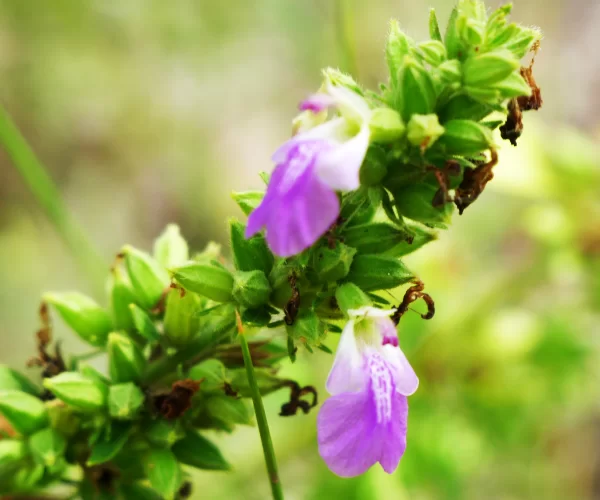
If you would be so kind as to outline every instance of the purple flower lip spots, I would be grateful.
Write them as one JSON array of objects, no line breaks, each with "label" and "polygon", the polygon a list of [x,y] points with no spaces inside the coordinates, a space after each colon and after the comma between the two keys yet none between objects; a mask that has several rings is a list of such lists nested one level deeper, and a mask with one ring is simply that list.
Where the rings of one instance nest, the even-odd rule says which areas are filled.
[{"label": "purple flower lip spots", "polygon": [[341,477],[351,477],[364,473],[378,461],[387,473],[392,473],[397,467],[406,447],[408,407],[407,397],[417,389],[418,379],[399,347],[395,327],[390,318],[384,315],[392,312],[370,308],[364,308],[357,311],[349,311],[352,318],[344,328],[334,363],[327,382],[327,389],[332,395],[322,406],[317,420],[319,449],[321,456],[332,471]]},{"label": "purple flower lip spots", "polygon": [[299,104],[298,108],[302,111],[310,111],[314,113],[318,113],[329,108],[334,106],[336,102],[334,98],[327,94],[322,93],[318,93],[310,96]]}]

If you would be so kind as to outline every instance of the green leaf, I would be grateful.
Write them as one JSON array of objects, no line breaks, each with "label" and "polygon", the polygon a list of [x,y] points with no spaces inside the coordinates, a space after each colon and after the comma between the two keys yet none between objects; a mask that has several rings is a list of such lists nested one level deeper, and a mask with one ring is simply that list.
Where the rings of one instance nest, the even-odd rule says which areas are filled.
[{"label": "green leaf", "polygon": [[484,151],[490,148],[493,144],[493,139],[492,132],[486,127],[471,120],[451,120],[445,123],[445,134],[438,140],[438,145],[444,148],[447,154],[453,155],[470,156]]},{"label": "green leaf", "polygon": [[356,255],[350,273],[345,280],[354,284],[364,291],[369,291],[391,289],[413,280],[415,275],[400,261],[390,257],[378,255]]},{"label": "green leaf", "polygon": [[462,43],[457,29],[458,9],[455,7],[452,11],[446,29],[444,41],[447,51],[449,60],[458,58],[459,52],[463,51]]},{"label": "green leaf", "polygon": [[232,198],[238,205],[247,217],[260,203],[261,203],[265,193],[261,191],[247,191],[243,192],[234,192],[231,194]]},{"label": "green leaf", "polygon": [[493,111],[492,107],[480,102],[465,94],[458,94],[450,99],[438,113],[440,120],[442,124],[450,120],[459,119],[466,119],[478,122],[487,116]]},{"label": "green leaf", "polygon": [[109,388],[109,396],[108,400],[109,414],[116,419],[130,420],[135,419],[143,405],[145,400],[145,396],[141,389],[131,382],[113,385]]},{"label": "green leaf", "polygon": [[463,66],[464,82],[465,86],[476,87],[480,87],[491,86],[500,82],[516,71],[521,67],[519,62],[509,50],[498,50],[477,55],[468,59]]},{"label": "green leaf", "polygon": [[0,413],[16,432],[25,435],[31,434],[47,426],[49,422],[47,409],[41,400],[27,393],[16,390],[2,390],[0,393]]},{"label": "green leaf", "polygon": [[263,234],[257,234],[247,239],[245,236],[246,227],[234,218],[229,220],[231,248],[236,269],[243,271],[248,271],[259,270],[268,275],[272,268],[274,260],[273,255],[268,248]]},{"label": "green leaf", "polygon": [[450,221],[454,206],[448,202],[440,207],[434,207],[432,203],[438,188],[432,184],[423,182],[418,184],[395,190],[394,193],[394,202],[401,215],[408,218],[422,223],[432,227],[445,228]]},{"label": "green leaf", "polygon": [[426,69],[412,57],[406,56],[400,72],[399,81],[399,90],[402,94],[402,104],[399,108],[405,122],[408,122],[413,114],[417,114],[426,115],[433,112],[436,104],[436,94],[434,84],[430,72]]},{"label": "green leaf", "polygon": [[253,414],[247,401],[242,399],[238,399],[228,396],[221,396],[219,395],[208,398],[205,403],[207,412],[213,417],[226,423],[231,424],[254,425]]},{"label": "green leaf", "polygon": [[40,389],[32,382],[28,378],[4,364],[0,364],[0,390],[18,390],[33,395],[39,395]]},{"label": "green leaf", "polygon": [[156,448],[149,451],[145,457],[144,463],[146,472],[151,486],[167,500],[173,500],[181,485],[182,481],[182,472],[177,459],[171,451],[166,449]]},{"label": "green leaf", "polygon": [[105,346],[108,334],[113,328],[111,317],[107,311],[99,306],[95,301],[84,295],[78,292],[68,292],[66,293],[48,293],[43,296],[43,300],[54,308],[65,322],[71,328],[85,341],[94,346]]},{"label": "green leaf", "polygon": [[109,373],[113,382],[117,383],[133,381],[139,381],[144,370],[146,362],[141,350],[133,340],[119,333],[114,332],[109,335],[107,347],[109,362]]},{"label": "green leaf", "polygon": [[155,259],[148,254],[132,247],[127,244],[122,250],[128,274],[139,303],[144,308],[150,310],[156,306],[169,284],[169,277],[164,267],[159,264]]},{"label": "green leaf", "polygon": [[[273,374],[273,369],[270,368],[266,369],[255,368],[255,374],[258,387],[261,395],[265,396],[283,387],[282,380]],[[230,371],[231,377],[231,387],[242,397],[252,397],[252,392],[247,377],[246,369],[236,369]]]},{"label": "green leaf", "polygon": [[234,282],[232,293],[234,300],[244,307],[255,308],[267,304],[271,293],[271,287],[268,279],[264,272],[257,270],[252,271],[236,271],[233,276]]},{"label": "green leaf", "polygon": [[[326,245],[316,248],[312,254],[313,258],[313,266],[319,282],[325,283],[337,281],[345,277],[348,273],[357,250],[348,245],[338,242],[333,249]],[[349,234],[345,231],[344,235]],[[350,228],[348,231],[352,231]]]},{"label": "green leaf", "polygon": [[36,462],[46,467],[51,467],[55,465],[64,454],[66,449],[67,443],[64,437],[52,428],[48,427],[33,434],[29,439],[29,447],[32,455]]},{"label": "green leaf", "polygon": [[139,484],[125,484],[120,487],[120,491],[123,495],[123,499],[140,500],[162,500],[162,497],[150,488]]},{"label": "green leaf", "polygon": [[125,422],[113,421],[109,427],[105,428],[103,434],[99,440],[95,442],[91,449],[91,453],[85,465],[89,467],[105,463],[113,459],[124,447],[133,429],[133,424],[129,422]]},{"label": "green leaf", "polygon": [[227,377],[225,366],[222,362],[216,359],[209,359],[191,367],[188,373],[188,377],[197,381],[203,380],[200,388],[200,392],[205,393],[223,392]]},{"label": "green leaf", "polygon": [[430,37],[431,39],[442,42],[442,38],[437,18],[434,8],[430,8],[429,15],[429,29]]},{"label": "green leaf", "polygon": [[417,46],[425,62],[433,66],[438,66],[447,59],[447,53],[446,49],[444,45],[441,41],[431,40],[430,41],[420,42]]},{"label": "green leaf", "polygon": [[169,224],[161,235],[157,239],[154,244],[154,258],[159,264],[165,268],[169,268],[184,264],[189,258],[189,250],[187,242],[182,236],[179,227],[175,224]]},{"label": "green leaf", "polygon": [[286,329],[289,337],[290,338],[297,342],[301,342],[309,351],[312,346],[320,345],[325,335],[325,325],[313,310],[301,309],[299,314],[294,321],[292,325],[286,325]]},{"label": "green leaf", "polygon": [[199,469],[208,470],[215,470],[226,471],[232,469],[223,457],[219,449],[212,443],[201,435],[194,431],[188,431],[184,438],[173,446],[172,450],[178,460],[182,463]]},{"label": "green leaf", "polygon": [[410,233],[391,224],[383,222],[375,222],[351,227],[344,230],[343,237],[346,244],[356,249],[359,254],[374,254],[383,253],[393,248],[403,241],[410,237]]},{"label": "green leaf", "polygon": [[381,202],[381,193],[379,187],[366,187],[362,186],[354,191],[344,194],[341,207],[340,216],[344,221],[344,225],[349,225],[366,223],[373,219]]},{"label": "green leaf", "polygon": [[17,439],[0,439],[0,494],[11,492],[8,488],[12,488],[12,482],[16,473],[23,468],[25,459],[28,457],[28,450],[25,442]]},{"label": "green leaf", "polygon": [[512,98],[524,96],[529,96],[533,93],[531,88],[520,74],[515,72],[504,80],[494,85],[494,88],[500,91],[503,97],[508,98]]},{"label": "green leaf", "polygon": [[412,240],[404,240],[389,250],[384,254],[393,257],[400,257],[412,253],[428,243],[437,239],[437,234],[429,230],[423,228],[415,224],[411,224],[409,227],[412,234]]},{"label": "green leaf", "polygon": [[102,409],[106,407],[108,395],[108,387],[99,381],[88,378],[81,374],[76,372],[64,372],[54,377],[44,379],[43,385],[58,398],[68,404],[79,409],[94,411]]},{"label": "green leaf", "polygon": [[150,342],[155,342],[160,339],[160,335],[153,321],[144,310],[135,304],[130,304],[129,309],[136,331],[145,339]]},{"label": "green leaf", "polygon": [[185,432],[184,432],[180,421],[169,421],[162,419],[158,419],[149,422],[148,424],[143,427],[143,435],[149,442],[156,446],[170,448],[174,444],[185,436]]},{"label": "green leaf", "polygon": [[355,310],[372,305],[372,301],[369,299],[368,295],[355,284],[353,283],[346,283],[336,289],[335,296],[339,308],[344,312],[345,316],[349,316],[349,310]]},{"label": "green leaf", "polygon": [[232,293],[234,281],[231,272],[220,266],[213,263],[197,262],[190,263],[170,270],[173,277],[182,287],[189,291],[197,293],[218,302],[227,302],[232,300]]}]

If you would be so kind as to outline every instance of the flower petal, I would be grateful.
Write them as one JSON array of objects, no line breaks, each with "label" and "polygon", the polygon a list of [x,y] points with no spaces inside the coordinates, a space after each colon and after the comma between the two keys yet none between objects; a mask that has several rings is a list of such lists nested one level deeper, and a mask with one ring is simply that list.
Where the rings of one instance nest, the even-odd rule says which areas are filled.
[{"label": "flower petal", "polygon": [[401,349],[392,344],[382,345],[381,353],[391,368],[395,386],[397,392],[405,396],[411,395],[417,390],[419,383],[418,377]]},{"label": "flower petal", "polygon": [[359,351],[354,331],[354,321],[349,321],[345,326],[338,345],[335,359],[326,384],[326,388],[329,393],[333,395],[345,392],[354,392],[364,390],[367,381],[364,370],[364,361],[362,355]]},{"label": "flower petal", "polygon": [[[370,133],[368,126],[364,126],[356,136],[336,147],[322,153],[318,157],[316,161],[316,172],[320,179],[332,189],[342,191],[351,191],[360,188],[359,172],[369,145]],[[317,130],[319,127],[312,130]]]},{"label": "flower petal", "polygon": [[335,99],[331,96],[327,94],[323,93],[318,93],[310,96],[299,104],[299,110],[304,111],[308,110],[314,113],[318,113],[332,106],[336,103]]},{"label": "flower petal", "polygon": [[342,114],[359,122],[368,121],[371,113],[369,106],[365,99],[352,90],[340,85],[333,85],[329,82],[326,87],[327,92],[335,102],[335,104]]}]

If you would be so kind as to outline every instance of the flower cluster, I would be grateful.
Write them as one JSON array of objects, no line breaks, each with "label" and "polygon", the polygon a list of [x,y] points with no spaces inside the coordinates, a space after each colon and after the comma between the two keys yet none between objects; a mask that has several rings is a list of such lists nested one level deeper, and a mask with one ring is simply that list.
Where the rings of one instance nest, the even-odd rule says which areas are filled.
[{"label": "flower cluster", "polygon": [[[388,474],[396,469],[407,446],[408,397],[417,390],[418,378],[401,349],[397,327],[412,302],[423,299],[428,309],[421,317],[431,320],[435,307],[423,284],[401,259],[437,238],[436,230],[447,228],[455,207],[461,213],[482,194],[499,159],[494,131],[515,144],[523,129],[522,112],[541,106],[541,96],[532,74],[532,65],[521,67],[521,58],[539,46],[540,32],[507,22],[510,5],[488,14],[480,0],[459,0],[442,38],[434,11],[430,18],[431,40],[416,43],[392,21],[386,51],[390,79],[376,92],[364,90],[349,75],[327,68],[320,91],[303,101],[293,125],[293,137],[275,152],[266,192],[242,191],[232,195],[248,219],[247,225],[235,219],[229,220],[231,260],[222,255],[215,243],[194,255],[174,224],[158,238],[152,255],[127,245],[117,255],[108,281],[106,307],[79,292],[45,294],[41,308],[36,355],[29,364],[41,367],[41,384],[35,384],[15,370],[0,365],[0,414],[6,422],[6,432],[0,435],[0,495],[40,491],[78,468],[77,493],[83,498],[116,493],[125,498],[184,498],[189,490],[183,465],[211,470],[230,468],[218,449],[201,434],[207,429],[231,432],[236,425],[255,423],[248,398],[252,397],[264,443],[269,441],[260,397],[283,388],[290,389],[290,400],[282,406],[281,416],[310,411],[318,403],[316,390],[279,376],[277,369],[283,359],[295,360],[298,349],[330,351],[326,339],[341,334],[326,388],[331,396],[322,404],[318,417],[318,450],[329,468],[341,477],[357,476],[378,462]],[[94,350],[86,356],[65,358],[53,340],[52,316],[57,316]],[[83,360],[101,355],[106,367],[101,373]],[[389,291],[410,283],[401,302]],[[275,470],[269,470],[273,484],[279,484]]]}]

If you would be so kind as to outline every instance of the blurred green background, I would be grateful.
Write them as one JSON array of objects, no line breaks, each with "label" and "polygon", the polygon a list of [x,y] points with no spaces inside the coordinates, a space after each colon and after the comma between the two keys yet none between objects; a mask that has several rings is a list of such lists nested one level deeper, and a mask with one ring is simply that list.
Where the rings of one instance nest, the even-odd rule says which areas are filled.
[{"label": "blurred green background", "polygon": [[[424,323],[417,314],[406,315],[401,325],[401,344],[422,379],[419,391],[410,398],[409,447],[396,474],[387,477],[377,466],[362,478],[342,480],[329,473],[317,455],[315,413],[283,419],[276,414],[288,395],[279,392],[266,400],[287,499],[300,499],[587,499],[600,498],[600,222],[599,87],[600,5],[596,0],[517,0],[512,20],[542,27],[546,36],[534,68],[545,101],[541,112],[525,116],[525,132],[516,149],[504,143],[495,177],[480,200],[433,243],[407,261],[436,300],[436,319]],[[230,191],[261,187],[257,172],[271,169],[270,154],[288,137],[297,102],[319,86],[321,67],[349,65],[339,42],[345,31],[354,47],[360,82],[373,87],[385,74],[383,51],[389,18],[394,17],[417,39],[426,38],[428,7],[435,6],[442,21],[452,8],[449,1],[347,0],[350,10],[344,29],[334,0],[52,0],[0,0],[0,98],[49,170],[74,215],[108,265],[124,242],[148,249],[167,222],[177,222],[194,248],[201,249],[210,239],[226,243],[226,216],[243,216],[228,196]],[[0,151],[0,361],[21,369],[34,351],[34,333],[38,327],[37,308],[43,291],[73,289],[93,293],[88,280],[4,154]],[[205,473],[194,477],[194,499],[265,499],[269,494],[257,429],[245,428],[216,438],[236,470],[231,474]],[[333,358],[320,352],[312,356],[305,353],[283,371],[303,383],[322,387]],[[65,349],[76,353],[84,347],[58,328]]]}]

